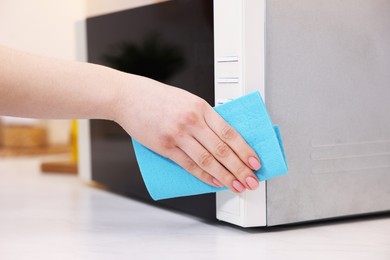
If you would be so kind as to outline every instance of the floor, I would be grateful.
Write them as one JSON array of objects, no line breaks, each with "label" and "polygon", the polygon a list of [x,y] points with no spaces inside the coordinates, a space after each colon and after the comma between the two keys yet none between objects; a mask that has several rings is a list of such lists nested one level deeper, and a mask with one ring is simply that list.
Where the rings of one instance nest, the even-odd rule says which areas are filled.
[{"label": "floor", "polygon": [[390,214],[356,219],[284,227],[243,229],[219,222],[207,222],[185,215],[154,207],[89,186],[72,176],[43,174],[39,173],[39,159],[11,159],[0,159],[0,259],[92,259],[181,259],[298,259],[390,259]]}]

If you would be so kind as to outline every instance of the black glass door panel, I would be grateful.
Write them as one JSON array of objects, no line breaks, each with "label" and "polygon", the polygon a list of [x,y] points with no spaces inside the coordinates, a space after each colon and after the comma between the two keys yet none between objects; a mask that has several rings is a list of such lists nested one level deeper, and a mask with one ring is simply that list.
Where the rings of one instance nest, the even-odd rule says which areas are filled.
[{"label": "black glass door panel", "polygon": [[[214,101],[213,0],[182,0],[161,3],[90,18],[87,19],[88,60],[93,63],[105,65],[126,72],[146,76],[171,85],[182,88],[203,98],[212,105]],[[215,219],[215,194],[210,194],[172,199],[155,202],[149,196],[143,181],[138,167],[130,138],[124,130],[114,122],[103,120],[91,120],[92,180],[103,184],[115,192],[147,201],[156,205],[166,206],[186,212],[204,218]]]}]

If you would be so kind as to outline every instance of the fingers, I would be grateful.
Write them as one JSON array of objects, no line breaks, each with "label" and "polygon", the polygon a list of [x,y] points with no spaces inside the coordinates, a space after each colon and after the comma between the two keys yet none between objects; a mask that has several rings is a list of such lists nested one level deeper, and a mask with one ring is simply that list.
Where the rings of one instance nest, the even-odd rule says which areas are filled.
[{"label": "fingers", "polygon": [[[258,186],[258,178],[248,166],[242,162],[242,161],[232,149],[214,133],[211,129],[207,127],[202,131],[198,131],[198,133],[195,137],[199,142],[205,146],[204,148],[208,150],[211,155],[216,159],[215,163],[219,163],[228,170],[227,174],[233,175],[246,189],[255,190]],[[237,186],[237,184],[232,186]]]},{"label": "fingers", "polygon": [[196,172],[194,175],[200,172],[205,172],[212,176],[225,186],[232,190],[234,192],[241,192],[245,190],[245,186],[244,186],[237,180],[235,176],[230,173],[225,167],[221,165],[217,159],[194,138],[187,138],[184,142],[179,144],[184,153],[189,157],[196,166],[189,164],[183,168],[191,172]]},{"label": "fingers", "polygon": [[223,187],[224,185],[211,175],[202,169],[183,151],[179,148],[175,148],[171,150],[171,154],[169,158],[174,161],[183,168],[197,178],[210,185],[219,188]]},{"label": "fingers", "polygon": [[171,159],[193,175],[207,184],[217,187],[226,186],[234,192],[242,192],[246,189],[254,190],[259,186],[258,179],[252,171],[261,168],[260,161],[255,151],[245,142],[244,138],[204,101],[200,102],[197,98],[195,102],[185,103],[193,109],[187,109],[179,113],[176,120],[169,127],[165,129],[160,140],[165,140],[160,143],[160,153]]},{"label": "fingers", "polygon": [[229,146],[245,165],[253,170],[259,170],[261,166],[260,160],[255,151],[250,147],[239,133],[232,127],[217,113],[211,108],[205,112],[204,117],[207,124],[214,133],[225,143]]},{"label": "fingers", "polygon": [[182,125],[191,130],[185,134],[179,134],[180,138],[176,139],[175,155],[170,158],[196,177],[209,184],[218,187],[222,184],[230,189],[234,192],[241,192],[247,189],[253,190],[257,189],[259,185],[257,176],[251,170],[257,170],[261,167],[259,159],[255,151],[251,148],[237,131],[232,127],[210,107],[205,109],[202,119],[192,115],[193,120]]}]

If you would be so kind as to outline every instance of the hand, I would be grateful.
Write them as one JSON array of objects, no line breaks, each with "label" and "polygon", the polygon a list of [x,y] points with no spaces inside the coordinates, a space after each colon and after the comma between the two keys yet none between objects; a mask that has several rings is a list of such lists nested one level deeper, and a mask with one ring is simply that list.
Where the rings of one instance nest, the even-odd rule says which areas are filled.
[{"label": "hand", "polygon": [[235,192],[241,192],[246,189],[257,189],[258,181],[252,170],[260,169],[260,161],[256,154],[236,131],[229,125],[202,99],[184,90],[165,85],[150,79],[122,72],[98,65],[47,58],[17,51],[0,46],[0,56],[3,60],[0,64],[0,113],[7,115],[40,118],[97,118],[113,120],[119,123],[130,135],[150,149],[174,161],[199,179],[211,185],[218,187],[226,186]]},{"label": "hand", "polygon": [[[172,160],[199,179],[208,184],[217,187],[226,186],[234,192],[241,192],[247,189],[255,190],[258,186],[258,179],[252,170],[258,170],[260,166],[260,161],[257,155],[239,134],[202,99],[184,90],[166,85],[140,76],[136,81],[139,87],[133,87],[122,90],[116,108],[116,121],[135,139],[150,149]],[[136,84],[133,78],[132,84]]]}]

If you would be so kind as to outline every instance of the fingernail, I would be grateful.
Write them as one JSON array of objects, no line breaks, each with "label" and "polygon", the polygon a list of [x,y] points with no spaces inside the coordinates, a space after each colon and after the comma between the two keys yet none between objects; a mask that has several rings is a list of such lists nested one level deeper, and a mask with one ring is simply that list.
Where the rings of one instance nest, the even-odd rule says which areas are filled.
[{"label": "fingernail", "polygon": [[247,185],[249,186],[251,190],[254,190],[258,188],[259,187],[259,183],[258,182],[255,178],[251,177],[247,177],[246,180]]},{"label": "fingernail", "polygon": [[232,182],[232,186],[239,192],[243,192],[245,189],[245,188],[239,181],[235,180]]},{"label": "fingernail", "polygon": [[223,187],[224,185],[216,179],[214,178],[213,177],[212,182],[218,187]]},{"label": "fingernail", "polygon": [[260,162],[254,157],[250,157],[248,161],[250,166],[251,166],[253,170],[259,170],[261,166]]}]

